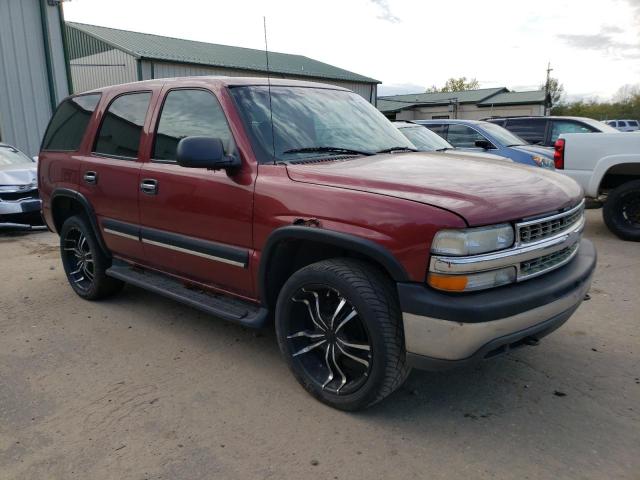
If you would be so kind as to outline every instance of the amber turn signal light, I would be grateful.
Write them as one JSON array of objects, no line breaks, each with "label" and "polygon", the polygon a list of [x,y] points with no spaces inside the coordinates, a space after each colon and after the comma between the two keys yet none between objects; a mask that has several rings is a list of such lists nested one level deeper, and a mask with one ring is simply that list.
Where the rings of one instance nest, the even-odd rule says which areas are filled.
[{"label": "amber turn signal light", "polygon": [[467,285],[468,279],[467,275],[441,275],[433,273],[428,273],[427,283],[432,287],[440,290],[457,292],[464,291]]}]

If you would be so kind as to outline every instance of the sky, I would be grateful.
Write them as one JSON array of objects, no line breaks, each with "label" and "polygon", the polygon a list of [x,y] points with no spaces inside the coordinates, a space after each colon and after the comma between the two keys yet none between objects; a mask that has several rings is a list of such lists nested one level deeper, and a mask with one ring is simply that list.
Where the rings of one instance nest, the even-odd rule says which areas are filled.
[{"label": "sky", "polygon": [[261,49],[264,45],[263,16],[267,18],[268,50],[303,55],[382,81],[378,95],[421,92],[432,85],[441,86],[450,77],[476,78],[482,87],[504,86],[517,91],[537,89],[544,81],[548,61],[553,69],[552,73],[564,86],[568,100],[587,98],[610,99],[624,84],[640,84],[640,0],[538,0],[534,1],[500,0],[458,0],[450,2],[427,0],[324,0],[320,1],[288,0],[111,0],[107,2],[95,0],[72,0],[63,2],[66,20],[207,42]]}]

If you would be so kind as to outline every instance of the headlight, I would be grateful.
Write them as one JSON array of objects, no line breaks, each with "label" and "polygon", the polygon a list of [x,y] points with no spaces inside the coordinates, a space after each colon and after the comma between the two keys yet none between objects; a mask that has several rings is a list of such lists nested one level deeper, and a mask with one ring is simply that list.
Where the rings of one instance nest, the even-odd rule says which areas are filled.
[{"label": "headlight", "polygon": [[538,166],[543,168],[554,169],[555,169],[555,165],[553,161],[550,159],[542,156],[534,155],[533,154],[532,159],[536,164]]},{"label": "headlight", "polygon": [[490,252],[504,249],[513,245],[514,239],[514,231],[512,226],[508,224],[501,224],[493,226],[477,228],[453,230],[441,230],[435,236],[432,245],[431,252],[435,254],[454,256],[464,256]]}]

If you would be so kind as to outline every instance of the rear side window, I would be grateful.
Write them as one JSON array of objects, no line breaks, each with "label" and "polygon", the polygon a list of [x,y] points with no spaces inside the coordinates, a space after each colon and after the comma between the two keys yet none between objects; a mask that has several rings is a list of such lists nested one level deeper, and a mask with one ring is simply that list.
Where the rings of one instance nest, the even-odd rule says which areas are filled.
[{"label": "rear side window", "polygon": [[223,111],[216,97],[209,92],[202,90],[185,90],[171,90],[167,95],[162,110],[157,129],[152,159],[162,161],[176,161],[176,152],[179,141],[187,136],[202,136],[213,137],[221,139],[224,146],[225,153],[230,154],[234,148],[232,136]]},{"label": "rear side window", "polygon": [[552,124],[551,142],[554,143],[561,134],[568,133],[590,133],[595,131],[595,129],[585,124],[569,121],[553,121]]},{"label": "rear side window", "polygon": [[42,145],[42,150],[53,151],[77,151],[79,147],[90,119],[100,99],[100,94],[91,94],[70,98],[62,102],[54,114],[47,128]]},{"label": "rear side window", "polygon": [[530,119],[509,119],[506,124],[506,128],[528,142],[534,144],[539,143],[543,143],[545,138],[546,124],[546,120]]},{"label": "rear side window", "polygon": [[638,121],[636,120],[630,120],[632,121],[628,121],[628,125],[634,127],[638,127],[639,125]]},{"label": "rear side window", "polygon": [[104,115],[100,129],[95,143],[94,152],[103,155],[131,159],[137,159],[141,135],[151,96],[151,92],[142,92],[122,95],[116,98],[110,105]]}]

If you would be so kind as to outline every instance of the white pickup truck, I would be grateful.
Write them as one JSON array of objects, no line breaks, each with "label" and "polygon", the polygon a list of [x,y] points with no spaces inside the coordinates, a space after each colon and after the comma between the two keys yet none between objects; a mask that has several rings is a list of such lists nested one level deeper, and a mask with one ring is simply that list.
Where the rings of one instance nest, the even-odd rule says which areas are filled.
[{"label": "white pickup truck", "polygon": [[640,241],[640,132],[630,132],[628,133],[582,133],[562,134],[555,144],[554,161],[558,172],[563,173],[577,181],[582,186],[586,197],[603,202],[603,218],[608,228],[619,237],[625,240]]}]

